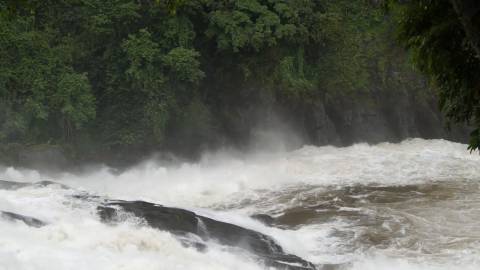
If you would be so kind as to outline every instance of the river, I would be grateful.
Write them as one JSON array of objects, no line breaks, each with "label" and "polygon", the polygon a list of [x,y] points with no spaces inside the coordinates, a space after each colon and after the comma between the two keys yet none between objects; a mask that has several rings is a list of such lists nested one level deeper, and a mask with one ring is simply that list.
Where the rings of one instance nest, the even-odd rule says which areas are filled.
[{"label": "river", "polygon": [[[82,173],[58,173],[53,175],[45,172],[8,167],[0,169],[0,180],[28,182],[48,179],[70,187],[66,189],[60,185],[30,186],[14,190],[0,190],[0,210],[34,217],[47,222],[47,226],[37,228],[0,218],[0,270],[73,269],[143,269],[269,269],[247,252],[210,241],[206,251],[184,246],[170,233],[149,227],[139,218],[127,215],[124,222],[115,226],[101,222],[96,212],[96,205],[92,202],[75,200],[74,195],[86,193],[114,199],[143,200],[168,206],[185,208],[201,215],[254,230],[270,236],[288,252],[299,256],[319,266],[326,264],[340,265],[340,269],[353,270],[376,269],[403,270],[458,270],[480,269],[480,154],[467,152],[465,145],[442,140],[411,139],[397,144],[385,143],[375,145],[359,144],[342,148],[305,146],[295,151],[258,151],[250,153],[223,151],[206,154],[196,163],[164,163],[157,161],[148,161],[120,173],[104,166],[93,167]],[[267,225],[249,216],[256,214],[266,214],[273,218],[272,225]]]}]

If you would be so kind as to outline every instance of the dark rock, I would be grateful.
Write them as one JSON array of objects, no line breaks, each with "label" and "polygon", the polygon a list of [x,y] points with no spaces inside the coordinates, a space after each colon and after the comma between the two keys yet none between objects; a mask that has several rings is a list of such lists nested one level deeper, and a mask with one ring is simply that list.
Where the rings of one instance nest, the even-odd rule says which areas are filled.
[{"label": "dark rock", "polygon": [[270,237],[261,233],[235,225],[211,219],[183,209],[166,207],[142,201],[114,201],[98,207],[99,214],[103,221],[112,222],[118,221],[118,208],[120,207],[122,210],[144,219],[150,226],[162,230],[166,230],[182,237],[191,234],[198,236],[203,240],[207,240],[211,239],[225,245],[242,248],[258,256],[267,265],[284,269],[292,270],[309,269],[317,269],[313,264],[297,256],[285,253],[282,248]]},{"label": "dark rock", "polygon": [[[322,100],[297,108],[281,112],[281,117],[285,119],[286,125],[290,126],[308,143],[316,145],[325,145],[346,146],[356,143],[398,142],[408,138],[418,137],[426,139],[447,139],[464,143],[468,142],[469,127],[453,125],[451,131],[445,128],[446,121],[438,108],[438,103],[435,97],[421,96],[407,89],[385,90],[379,90],[366,93],[357,93],[352,96],[348,95],[344,96],[340,95],[333,98]],[[419,81],[417,85],[423,85]]]},{"label": "dark rock", "polygon": [[[90,196],[86,194],[72,195],[71,198],[96,202],[100,204],[97,208],[99,215],[103,222],[116,223],[122,221],[122,213],[129,213],[144,220],[150,226],[157,229],[167,231],[177,236],[178,240],[186,247],[192,247],[203,252],[207,247],[205,241],[212,240],[224,245],[245,249],[255,255],[268,266],[288,270],[313,270],[317,269],[315,265],[295,255],[286,253],[270,236],[232,224],[215,220],[210,218],[198,215],[193,212],[184,209],[167,207],[143,201],[115,201],[103,199],[97,196]],[[32,227],[41,227],[47,224],[38,219],[10,212],[0,211],[0,217],[12,220],[19,220]],[[63,188],[69,187],[50,181],[43,181],[35,183],[22,183],[6,181],[0,181],[0,189],[17,189],[29,186],[41,187],[51,185],[59,185]],[[257,215],[256,217],[268,222],[273,221],[269,215]]]},{"label": "dark rock", "polygon": [[310,107],[306,108],[307,111],[305,115],[305,127],[306,131],[310,136],[312,141],[319,145],[325,145],[330,144],[337,145],[341,143],[337,130],[333,122],[329,116],[326,111],[323,103],[318,102]]},{"label": "dark rock", "polygon": [[25,183],[8,181],[0,180],[0,189],[7,190],[15,190],[28,186],[32,185],[32,183]]},{"label": "dark rock", "polygon": [[46,223],[38,219],[31,217],[18,214],[11,212],[4,211],[0,211],[0,217],[10,220],[21,221],[25,223],[26,225],[37,228],[42,227],[46,225]]},{"label": "dark rock", "polygon": [[178,237],[178,239],[184,247],[191,247],[201,252],[205,252],[207,249],[207,245],[200,239],[192,239],[192,237]]},{"label": "dark rock", "polygon": [[124,211],[132,213],[136,216],[145,219],[150,226],[156,228],[169,231],[178,234],[182,234],[191,233],[198,234],[197,230],[198,228],[198,219],[194,213],[183,209],[163,207],[159,205],[141,201],[133,201],[129,202],[125,201],[118,201],[106,204],[106,206],[99,206],[98,208],[101,219],[105,221],[111,221],[115,222],[118,221],[117,209],[113,208],[116,206],[120,206]]},{"label": "dark rock", "polygon": [[274,224],[275,220],[274,218],[269,215],[265,214],[255,214],[250,216],[251,218],[259,221],[266,225],[271,226]]}]

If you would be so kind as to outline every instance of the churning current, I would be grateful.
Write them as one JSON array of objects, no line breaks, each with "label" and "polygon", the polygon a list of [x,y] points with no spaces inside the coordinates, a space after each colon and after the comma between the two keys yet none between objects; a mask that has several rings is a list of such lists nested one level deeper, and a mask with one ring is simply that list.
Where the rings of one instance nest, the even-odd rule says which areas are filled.
[{"label": "churning current", "polygon": [[[411,139],[398,144],[386,143],[375,145],[359,144],[344,148],[306,146],[294,151],[258,152],[247,154],[226,151],[207,154],[197,163],[164,163],[157,161],[148,161],[122,172],[115,172],[106,167],[99,166],[82,173],[63,173],[52,175],[44,172],[8,167],[0,168],[0,179],[19,182],[54,181],[59,185],[31,185],[14,189],[0,189],[0,211],[17,213],[44,221],[48,225],[37,228],[15,220],[0,218],[0,270],[61,269],[143,270],[156,269],[269,269],[248,252],[212,241],[207,243],[207,249],[200,250],[184,245],[170,232],[149,227],[141,219],[127,215],[123,222],[114,226],[102,222],[97,215],[94,201],[74,199],[79,194],[91,194],[113,199],[140,200],[186,209],[207,217],[260,232],[271,237],[288,252],[318,265],[337,265],[340,269],[355,270],[372,269],[425,270],[480,269],[480,154],[468,152],[465,145],[442,140]],[[269,218],[267,224],[251,216],[259,214]]]}]

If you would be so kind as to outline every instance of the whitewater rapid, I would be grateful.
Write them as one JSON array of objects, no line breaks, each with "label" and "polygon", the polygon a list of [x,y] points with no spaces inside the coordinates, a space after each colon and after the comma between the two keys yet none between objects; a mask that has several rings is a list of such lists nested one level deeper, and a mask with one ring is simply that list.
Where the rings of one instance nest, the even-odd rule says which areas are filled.
[{"label": "whitewater rapid", "polygon": [[[0,270],[42,269],[266,269],[249,254],[239,249],[225,247],[211,242],[206,253],[184,246],[169,233],[150,228],[137,218],[127,218],[125,223],[115,226],[103,224],[97,216],[95,204],[71,199],[75,195],[83,192],[116,199],[143,200],[169,206],[186,208],[202,215],[255,230],[271,236],[287,251],[318,264],[341,264],[346,270],[381,269],[415,270],[480,269],[480,154],[467,152],[465,145],[442,140],[411,139],[398,144],[386,143],[375,145],[359,144],[344,148],[306,146],[294,151],[259,151],[246,154],[228,151],[205,154],[198,163],[172,163],[150,160],[122,172],[117,172],[105,166],[93,167],[82,173],[52,173],[8,167],[0,169],[0,179],[24,182],[51,180],[74,188],[66,190],[59,185],[39,187],[30,186],[16,190],[0,190],[0,210],[36,217],[49,223],[43,228],[33,228],[20,223],[0,219]],[[249,217],[254,214],[268,214],[278,221],[278,226],[271,227]]]}]

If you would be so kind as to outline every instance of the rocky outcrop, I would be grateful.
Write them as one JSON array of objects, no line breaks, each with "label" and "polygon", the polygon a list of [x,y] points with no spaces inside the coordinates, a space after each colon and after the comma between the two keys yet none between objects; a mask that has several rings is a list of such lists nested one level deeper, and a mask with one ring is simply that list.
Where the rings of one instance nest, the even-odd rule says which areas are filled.
[{"label": "rocky outcrop", "polygon": [[[240,149],[274,149],[285,146],[289,149],[295,149],[307,144],[322,146],[326,145],[347,146],[356,143],[364,143],[399,142],[407,138],[445,139],[468,144],[470,129],[465,126],[454,126],[450,129],[446,129],[446,122],[438,107],[437,100],[434,95],[426,90],[416,92],[409,86],[404,89],[392,90],[382,89],[366,93],[356,93],[312,100],[307,103],[264,106],[256,104],[250,108],[239,109],[238,118],[220,120],[226,124],[208,143],[189,142],[188,146],[198,144],[199,147],[187,147],[184,141],[173,135],[165,151],[172,151],[162,153],[161,158],[167,160],[175,160],[178,156],[189,159],[196,159],[200,157],[203,150],[226,146],[233,146]],[[45,145],[25,146],[17,144],[6,146],[0,144],[0,164],[55,171],[68,169],[81,169],[82,165],[94,163],[105,163],[114,168],[123,169],[139,162],[149,156],[154,149],[101,150],[85,155],[77,148],[74,155],[57,145]],[[420,83],[416,83],[416,87],[422,87]]]},{"label": "rocky outcrop", "polygon": [[0,217],[8,220],[15,221],[21,221],[24,223],[29,226],[38,228],[46,225],[46,223],[38,219],[32,217],[26,216],[11,212],[4,211],[0,211]]},{"label": "rocky outcrop", "polygon": [[[243,249],[254,255],[266,265],[277,269],[288,270],[314,270],[319,268],[313,264],[295,255],[285,252],[281,246],[271,237],[256,231],[206,217],[184,209],[168,207],[143,201],[131,201],[111,200],[82,193],[77,195],[69,195],[74,199],[98,204],[97,210],[101,220],[107,223],[114,224],[121,222],[125,213],[133,215],[144,221],[148,226],[171,233],[176,236],[182,244],[194,247],[201,251],[207,248],[205,242],[214,241],[222,245]],[[49,181],[43,181],[35,183],[24,183],[0,180],[0,189],[15,190],[27,187],[40,187],[50,185],[57,185],[63,189],[69,187]],[[19,220],[32,227],[41,227],[47,224],[39,219],[10,212],[0,211],[0,217],[11,220]]]},{"label": "rocky outcrop", "polygon": [[275,221],[275,220],[272,216],[265,214],[255,214],[250,216],[251,218],[256,220],[259,221],[265,225],[272,226]]},{"label": "rocky outcrop", "polygon": [[283,248],[279,245],[270,237],[264,234],[232,224],[227,223],[208,218],[183,209],[166,207],[142,201],[118,201],[109,203],[98,207],[99,213],[102,219],[107,222],[113,222],[118,221],[118,213],[119,209],[125,211],[145,220],[151,227],[171,232],[182,237],[191,234],[199,237],[204,240],[213,240],[225,245],[244,249],[258,256],[266,265],[287,270],[316,269],[313,264],[297,256],[284,252]]},{"label": "rocky outcrop", "polygon": [[446,121],[439,110],[435,97],[419,97],[407,91],[387,91],[374,94],[366,94],[362,97],[338,97],[334,99],[304,106],[296,109],[293,113],[289,111],[283,112],[284,117],[295,130],[299,131],[306,142],[315,145],[330,145],[345,146],[357,143],[363,143],[398,142],[404,139],[418,137],[428,139],[446,139],[464,143],[468,142],[469,129],[464,126],[454,126],[450,129],[446,129]]}]

